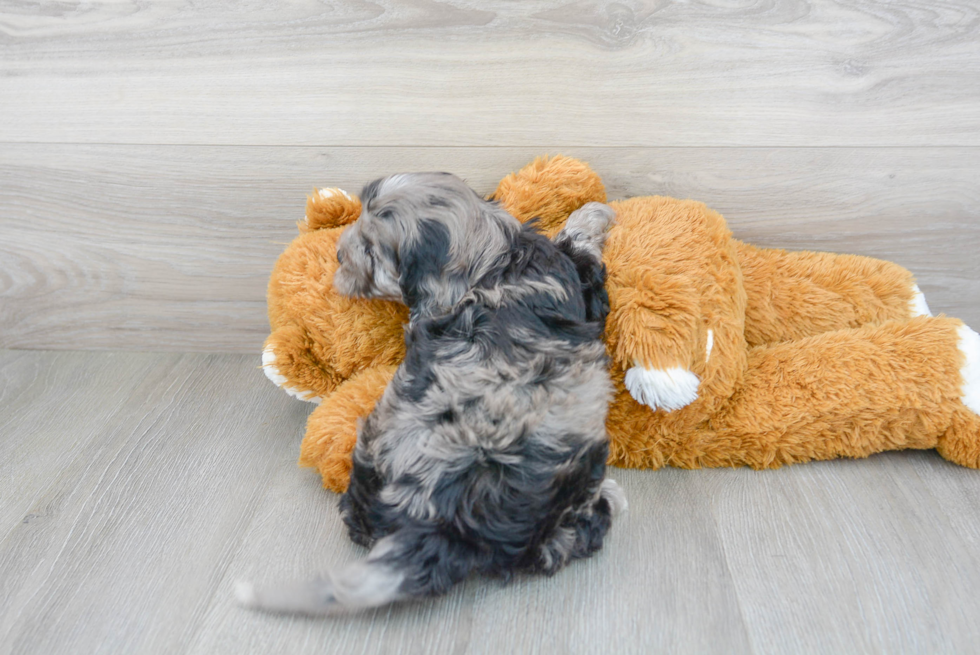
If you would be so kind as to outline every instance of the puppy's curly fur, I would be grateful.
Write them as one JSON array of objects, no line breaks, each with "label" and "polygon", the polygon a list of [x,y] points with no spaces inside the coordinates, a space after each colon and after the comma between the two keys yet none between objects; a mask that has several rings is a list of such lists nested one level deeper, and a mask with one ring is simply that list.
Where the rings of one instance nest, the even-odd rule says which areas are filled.
[{"label": "puppy's curly fur", "polygon": [[406,333],[407,357],[376,407],[360,426],[349,490],[340,500],[341,513],[355,542],[372,548],[367,558],[328,580],[259,589],[247,585],[239,590],[244,603],[272,610],[317,613],[378,606],[401,599],[441,594],[475,570],[506,577],[517,571],[553,573],[574,558],[587,557],[600,548],[613,514],[626,506],[620,489],[605,474],[608,446],[605,421],[612,390],[601,336],[608,307],[600,249],[614,214],[606,205],[591,203],[572,216],[554,243],[479,196],[454,175],[431,173],[396,175],[369,183],[362,193],[363,213],[340,238],[335,286],[346,295],[402,300],[411,310]]}]

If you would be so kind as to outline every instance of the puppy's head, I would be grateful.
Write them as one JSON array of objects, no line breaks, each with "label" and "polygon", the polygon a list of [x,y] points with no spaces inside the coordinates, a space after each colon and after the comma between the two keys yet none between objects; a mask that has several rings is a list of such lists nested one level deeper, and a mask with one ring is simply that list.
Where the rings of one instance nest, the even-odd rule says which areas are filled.
[{"label": "puppy's head", "polygon": [[506,252],[512,235],[521,228],[517,220],[495,205],[482,199],[460,179],[448,173],[415,173],[395,175],[377,180],[367,185],[361,193],[362,210],[358,219],[345,229],[338,243],[337,254],[340,265],[334,276],[334,285],[340,293],[351,296],[397,300],[415,309],[423,305],[450,307],[491,268],[502,252]]}]

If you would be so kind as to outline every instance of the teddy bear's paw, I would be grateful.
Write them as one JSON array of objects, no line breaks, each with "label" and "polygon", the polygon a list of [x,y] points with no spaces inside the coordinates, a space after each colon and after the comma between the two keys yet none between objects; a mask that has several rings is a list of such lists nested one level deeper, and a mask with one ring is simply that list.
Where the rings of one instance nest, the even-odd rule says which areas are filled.
[{"label": "teddy bear's paw", "polygon": [[262,368],[267,378],[290,395],[298,399],[319,404],[323,400],[313,392],[287,385],[288,379],[280,373],[279,369],[275,366],[276,359],[276,354],[273,347],[270,345],[263,350],[262,357]]},{"label": "teddy bear's paw", "polygon": [[662,409],[669,412],[683,408],[696,400],[700,380],[695,374],[685,369],[675,367],[664,370],[654,369],[647,369],[641,366],[635,366],[626,372],[624,381],[627,389],[635,400],[654,409]]},{"label": "teddy bear's paw", "polygon": [[911,317],[924,316],[933,316],[930,310],[923,294],[918,286],[919,285],[913,285],[913,296],[910,302],[911,310]]},{"label": "teddy bear's paw", "polygon": [[586,250],[597,259],[601,259],[601,254],[608,230],[615,222],[615,211],[608,205],[598,202],[589,202],[571,214],[565,226],[559,234],[557,238],[568,238],[577,248]]},{"label": "teddy bear's paw", "polygon": [[963,325],[958,328],[959,341],[958,346],[964,357],[964,363],[960,370],[962,379],[961,394],[962,403],[975,413],[980,415],[980,335],[967,326]]}]

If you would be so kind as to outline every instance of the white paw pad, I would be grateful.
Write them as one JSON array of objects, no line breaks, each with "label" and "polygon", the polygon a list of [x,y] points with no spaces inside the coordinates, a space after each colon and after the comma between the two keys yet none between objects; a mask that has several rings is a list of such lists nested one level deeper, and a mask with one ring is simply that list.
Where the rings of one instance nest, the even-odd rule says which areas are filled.
[{"label": "white paw pad", "polygon": [[672,411],[683,408],[696,400],[700,379],[688,370],[677,367],[664,370],[644,368],[640,366],[634,366],[625,373],[625,386],[635,400],[652,408]]},{"label": "white paw pad", "polygon": [[933,315],[930,310],[923,294],[917,285],[913,285],[913,297],[910,302],[911,308],[911,317],[924,316],[931,316]]},{"label": "white paw pad", "polygon": [[980,335],[967,326],[963,325],[958,328],[959,341],[958,346],[965,358],[965,362],[960,371],[962,379],[961,394],[962,403],[975,413],[980,415]]},{"label": "white paw pad", "polygon": [[278,369],[274,364],[276,360],[276,355],[272,346],[268,346],[263,350],[262,357],[262,368],[267,378],[290,395],[298,399],[319,404],[323,400],[308,390],[302,390],[294,387],[286,386],[287,378],[280,373]]}]

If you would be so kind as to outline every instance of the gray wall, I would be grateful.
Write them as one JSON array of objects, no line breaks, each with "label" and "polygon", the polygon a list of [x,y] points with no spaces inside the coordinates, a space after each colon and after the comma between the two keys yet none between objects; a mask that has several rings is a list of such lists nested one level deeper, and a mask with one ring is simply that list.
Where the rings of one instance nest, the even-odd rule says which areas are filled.
[{"label": "gray wall", "polygon": [[398,170],[439,169],[460,173],[482,192],[538,154],[560,152],[585,158],[602,174],[613,197],[657,193],[702,199],[726,215],[737,236],[762,245],[850,252],[892,259],[914,270],[932,307],[980,326],[980,23],[976,2],[908,3],[801,1],[758,3],[383,1],[267,4],[243,13],[235,3],[203,8],[176,2],[0,8],[0,347],[256,352],[267,332],[264,293],[268,272],[301,218],[306,195],[315,185],[356,189],[373,177]]}]

